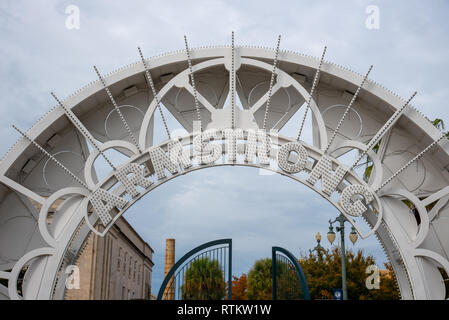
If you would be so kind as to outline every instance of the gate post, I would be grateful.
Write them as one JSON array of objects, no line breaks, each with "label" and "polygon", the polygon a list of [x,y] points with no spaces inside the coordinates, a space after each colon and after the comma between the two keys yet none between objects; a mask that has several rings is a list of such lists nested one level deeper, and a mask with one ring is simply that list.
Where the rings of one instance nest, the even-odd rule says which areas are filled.
[{"label": "gate post", "polygon": [[298,261],[292,253],[285,249],[280,247],[272,247],[272,294],[273,300],[277,300],[277,270],[276,255],[278,251],[283,254],[284,258],[286,258],[294,269],[298,277],[298,280],[301,284],[301,288],[303,292],[304,298],[306,300],[310,300],[310,295],[306,278]]},{"label": "gate post", "polygon": [[276,270],[276,251],[275,247],[272,247],[272,298],[273,300],[277,300],[277,287]]}]

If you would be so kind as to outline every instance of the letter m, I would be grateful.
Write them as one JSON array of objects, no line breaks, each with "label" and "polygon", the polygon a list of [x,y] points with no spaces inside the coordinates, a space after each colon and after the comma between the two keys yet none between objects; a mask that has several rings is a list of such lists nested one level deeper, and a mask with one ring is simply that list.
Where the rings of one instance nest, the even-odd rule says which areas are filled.
[{"label": "letter m", "polygon": [[332,169],[332,160],[329,156],[324,155],[318,162],[313,169],[307,179],[307,182],[314,186],[319,179],[323,180],[322,181],[322,191],[326,194],[330,196],[335,190],[343,178],[347,171],[340,166],[339,166],[335,172]]}]

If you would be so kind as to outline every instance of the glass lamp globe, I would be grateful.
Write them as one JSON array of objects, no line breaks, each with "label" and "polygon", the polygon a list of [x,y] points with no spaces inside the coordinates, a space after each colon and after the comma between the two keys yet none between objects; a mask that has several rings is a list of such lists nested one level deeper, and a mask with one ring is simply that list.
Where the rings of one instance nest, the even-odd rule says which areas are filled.
[{"label": "glass lamp globe", "polygon": [[334,240],[335,242],[336,235],[334,231],[332,230],[330,230],[327,234],[327,238],[330,243],[333,244]]},{"label": "glass lamp globe", "polygon": [[349,235],[349,238],[350,240],[353,244],[353,246],[356,242],[358,238],[358,235],[354,227],[352,227],[352,229]]},{"label": "glass lamp globe", "polygon": [[318,243],[319,242],[320,242],[322,238],[321,234],[318,232],[317,233],[315,237]]}]

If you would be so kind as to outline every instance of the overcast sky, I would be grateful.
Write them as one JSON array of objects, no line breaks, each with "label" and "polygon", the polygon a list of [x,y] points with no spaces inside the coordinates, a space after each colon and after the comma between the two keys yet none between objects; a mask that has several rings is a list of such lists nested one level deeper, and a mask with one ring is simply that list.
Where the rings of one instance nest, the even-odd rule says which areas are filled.
[{"label": "overcast sky", "polygon": [[[274,47],[278,33],[282,35],[281,48],[319,56],[324,45],[328,46],[326,59],[364,74],[370,65],[375,65],[369,77],[405,98],[417,89],[414,105],[430,118],[440,118],[449,123],[447,79],[448,67],[449,1],[436,1],[299,1],[193,1],[35,1],[2,0],[0,4],[0,135],[0,153],[4,154],[18,138],[11,124],[27,129],[54,105],[49,92],[53,90],[62,98],[96,78],[92,65],[97,65],[104,74],[138,59],[137,46],[141,46],[146,57],[183,48],[183,35],[188,34],[191,47],[230,43],[231,30],[236,31],[236,43]],[[213,168],[180,177],[152,192],[125,215],[155,250],[154,261],[153,292],[157,292],[162,279],[165,237],[177,238],[177,258],[196,245],[218,238],[230,237],[234,239],[234,274],[246,273],[255,259],[270,256],[271,245],[282,245],[296,254],[315,246],[314,235],[317,231],[326,234],[328,226],[327,220],[337,215],[332,207],[312,191],[282,176],[263,176],[256,169],[238,168]],[[356,246],[375,255],[379,264],[386,260],[376,239],[360,240]],[[80,9],[80,30],[66,29],[66,7],[73,4]],[[367,5],[377,5],[380,13],[380,28],[372,30],[365,27]]]}]

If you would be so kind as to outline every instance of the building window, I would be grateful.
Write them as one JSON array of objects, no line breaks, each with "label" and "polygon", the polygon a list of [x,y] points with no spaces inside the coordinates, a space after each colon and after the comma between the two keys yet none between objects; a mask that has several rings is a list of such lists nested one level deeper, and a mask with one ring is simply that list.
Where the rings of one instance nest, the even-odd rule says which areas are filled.
[{"label": "building window", "polygon": [[125,295],[126,289],[124,285],[122,288],[122,300],[125,300]]},{"label": "building window", "polygon": [[117,271],[120,271],[120,268],[121,264],[120,266],[121,254],[122,249],[120,246],[118,254],[117,267]]},{"label": "building window", "polygon": [[126,266],[127,256],[128,253],[126,251],[125,253],[123,267],[123,275],[125,275]]},{"label": "building window", "polygon": [[138,270],[138,283],[140,286],[141,281],[140,283],[141,275],[141,265],[139,265]]},{"label": "building window", "polygon": [[130,256],[129,262],[128,277],[131,278],[131,274],[132,264],[132,260]]}]

